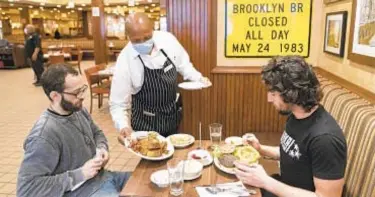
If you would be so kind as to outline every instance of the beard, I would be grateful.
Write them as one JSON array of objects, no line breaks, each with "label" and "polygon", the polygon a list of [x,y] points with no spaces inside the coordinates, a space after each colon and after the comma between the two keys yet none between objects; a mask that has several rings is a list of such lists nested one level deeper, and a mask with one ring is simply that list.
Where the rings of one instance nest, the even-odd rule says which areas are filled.
[{"label": "beard", "polygon": [[83,100],[81,99],[80,98],[79,104],[74,104],[71,102],[64,99],[64,97],[63,95],[60,105],[62,109],[68,112],[76,112],[81,110],[82,108],[82,104]]}]

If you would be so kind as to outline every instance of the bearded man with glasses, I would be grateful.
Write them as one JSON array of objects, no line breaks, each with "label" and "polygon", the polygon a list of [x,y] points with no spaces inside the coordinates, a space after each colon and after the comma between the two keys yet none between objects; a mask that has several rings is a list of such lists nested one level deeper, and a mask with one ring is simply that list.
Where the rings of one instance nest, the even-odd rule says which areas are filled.
[{"label": "bearded man with glasses", "polygon": [[87,110],[83,107],[83,103],[88,86],[85,83],[83,79],[75,69],[68,65],[64,64],[59,64],[50,67],[43,75],[41,81],[44,91],[51,102],[48,108],[37,121],[25,141],[24,145],[25,155],[19,171],[17,186],[17,197],[35,196],[42,197],[82,196],[89,197],[117,197],[131,174],[127,172],[111,172],[103,169],[109,159],[107,140],[102,131],[94,122]]}]

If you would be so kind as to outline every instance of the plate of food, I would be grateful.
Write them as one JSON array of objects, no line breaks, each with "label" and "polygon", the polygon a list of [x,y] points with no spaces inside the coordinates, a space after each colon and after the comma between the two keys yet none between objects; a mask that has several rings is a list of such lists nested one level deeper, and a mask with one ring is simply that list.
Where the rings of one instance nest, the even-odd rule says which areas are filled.
[{"label": "plate of food", "polygon": [[241,137],[235,136],[230,136],[232,137],[228,137],[225,139],[225,143],[228,144],[232,144],[236,146],[240,146],[243,145],[243,139]]},{"label": "plate of food", "polygon": [[209,165],[213,162],[213,159],[211,155],[208,151],[200,149],[199,150],[197,149],[198,150],[193,150],[188,153],[188,159],[190,159],[195,160],[199,162],[205,167]]},{"label": "plate of food", "polygon": [[231,174],[235,174],[234,168],[235,169],[234,161],[239,161],[243,163],[252,164],[257,164],[260,157],[260,156],[259,152],[251,146],[247,145],[248,146],[237,146],[237,147],[234,145],[226,144],[219,147],[219,154],[214,159],[214,163],[217,168],[226,173]]},{"label": "plate of food", "polygon": [[174,148],[170,141],[160,135],[156,132],[152,131],[149,132],[145,131],[132,132],[131,139],[125,139],[125,145],[129,150],[131,152],[139,156],[144,159],[149,160],[153,160],[157,161],[166,159],[172,156],[174,152]]},{"label": "plate of food", "polygon": [[167,139],[168,140],[175,146],[173,147],[180,148],[184,148],[194,143],[195,142],[195,138],[191,135],[187,134],[173,134],[175,135],[168,136]]}]

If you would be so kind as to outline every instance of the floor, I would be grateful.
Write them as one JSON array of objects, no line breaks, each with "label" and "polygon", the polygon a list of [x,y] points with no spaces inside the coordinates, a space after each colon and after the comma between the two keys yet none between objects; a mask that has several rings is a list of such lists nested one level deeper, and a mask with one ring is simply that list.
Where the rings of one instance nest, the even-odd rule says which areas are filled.
[{"label": "floor", "polygon": [[[49,101],[45,95],[41,87],[36,87],[32,84],[34,76],[31,68],[26,68],[15,70],[0,70],[0,88],[1,92],[0,113],[0,197],[16,197],[16,189],[17,173],[23,157],[23,142],[35,122],[43,111],[47,108]],[[117,141],[117,134],[110,117],[108,104],[105,99],[105,105],[99,110],[95,101],[92,114],[93,118],[105,134],[108,139],[110,148],[110,160],[105,168],[113,170],[130,171],[134,170],[140,159],[126,151]],[[95,64],[91,61],[84,61],[82,67],[87,68]],[[89,108],[89,97],[86,97],[85,107]]]}]

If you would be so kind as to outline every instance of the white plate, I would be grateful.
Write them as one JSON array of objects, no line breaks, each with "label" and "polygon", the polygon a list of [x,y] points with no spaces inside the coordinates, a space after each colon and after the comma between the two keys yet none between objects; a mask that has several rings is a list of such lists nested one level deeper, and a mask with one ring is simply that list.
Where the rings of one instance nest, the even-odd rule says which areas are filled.
[{"label": "white plate", "polygon": [[200,82],[192,81],[190,82],[183,82],[179,84],[178,83],[178,87],[183,88],[181,89],[192,90],[196,90],[209,87],[209,86],[206,85]]},{"label": "white plate", "polygon": [[[184,148],[194,143],[195,142],[195,138],[191,135],[187,134],[173,134],[175,135],[168,136],[167,139],[168,140],[175,146],[173,147],[180,148]],[[173,137],[188,137],[189,139],[189,141],[185,144],[176,145],[172,143],[171,138]]]},{"label": "white plate", "polygon": [[169,175],[167,170],[161,170],[157,171],[151,174],[150,178],[151,182],[152,182],[158,186],[159,187],[168,187],[169,185]]},{"label": "white plate", "polygon": [[233,174],[234,176],[235,172],[234,169],[236,168],[228,168],[220,164],[220,163],[218,159],[218,158],[215,157],[214,160],[214,165],[219,169],[224,172],[229,174]]},{"label": "white plate", "polygon": [[225,139],[225,143],[228,144],[232,144],[236,146],[240,146],[243,145],[243,139],[241,137],[235,136],[230,136],[232,137],[228,137]]},{"label": "white plate", "polygon": [[193,180],[199,178],[202,174],[202,173],[201,171],[198,175],[191,177],[185,177],[184,175],[184,180],[187,181]]},{"label": "white plate", "polygon": [[[205,150],[199,149],[201,150],[194,150],[189,152],[188,155],[188,159],[192,159],[200,162],[205,167],[209,165],[213,162],[213,158],[209,152]],[[195,154],[202,157],[206,156],[206,158],[204,159],[199,159],[201,160],[195,159],[193,158],[193,154]]]},{"label": "white plate", "polygon": [[[130,141],[129,141],[125,139],[124,142],[125,146],[129,151],[138,156],[142,158],[147,160],[151,160],[155,161],[164,160],[172,156],[174,152],[174,147],[169,140],[160,135],[158,135],[158,139],[162,141],[166,141],[167,142],[167,146],[168,154],[163,154],[162,156],[158,157],[150,157],[143,155],[140,153],[136,152],[128,146],[130,146]],[[135,139],[139,137],[146,137],[148,136],[148,132],[146,131],[135,131],[137,132],[133,132],[131,136],[132,139]]]}]

